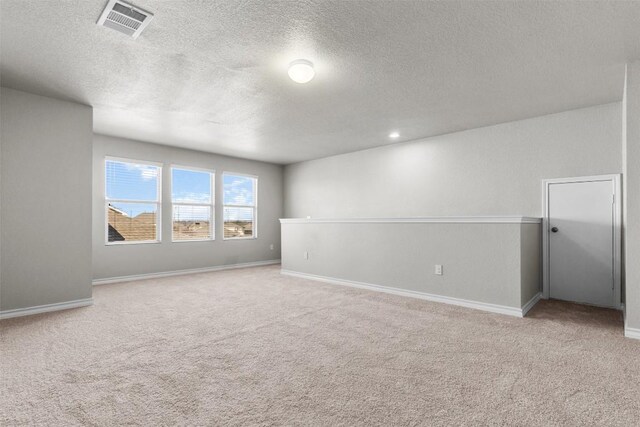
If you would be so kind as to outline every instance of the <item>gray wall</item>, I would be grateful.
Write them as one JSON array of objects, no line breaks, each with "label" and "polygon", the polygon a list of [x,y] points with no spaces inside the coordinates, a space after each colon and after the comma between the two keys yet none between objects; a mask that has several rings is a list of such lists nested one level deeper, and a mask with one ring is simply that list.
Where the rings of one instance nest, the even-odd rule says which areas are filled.
[{"label": "gray wall", "polygon": [[626,92],[625,100],[626,104],[625,115],[622,122],[625,127],[625,148],[624,157],[625,169],[623,186],[625,194],[624,232],[625,248],[625,302],[627,327],[640,330],[640,60],[628,65],[627,71]]},{"label": "gray wall", "polygon": [[[540,224],[496,223],[316,223],[282,223],[282,266],[283,270],[400,289],[509,307],[518,310],[540,290],[539,245]],[[434,275],[435,264],[443,264],[443,275]],[[304,259],[304,251],[309,253],[309,259]]]},{"label": "gray wall", "polygon": [[[278,219],[283,215],[283,166],[241,159],[100,135],[94,135],[93,149],[93,279],[101,279],[143,274],[227,265],[242,263],[280,259],[280,227]],[[162,192],[162,242],[157,244],[105,245],[104,166],[104,156],[119,157],[163,163]],[[171,243],[171,184],[170,164],[211,169],[216,170],[216,241],[209,241]],[[222,240],[222,175],[223,171],[258,175],[258,238],[251,240]],[[275,249],[270,249],[272,243]]]},{"label": "gray wall", "polygon": [[523,306],[533,298],[537,293],[542,291],[542,243],[541,224],[522,224],[520,232],[521,236],[520,256],[521,264],[521,304]]},{"label": "gray wall", "polygon": [[285,213],[287,217],[372,217],[478,215],[508,215],[541,216],[541,179],[615,173],[622,171],[621,138],[621,103],[613,103],[436,137],[290,165],[285,168]]},{"label": "gray wall", "polygon": [[0,94],[1,150],[1,238],[3,250],[1,259],[2,281],[0,287],[0,307],[2,311],[88,298],[92,296],[91,279],[91,180],[92,107],[34,95],[2,87]]}]

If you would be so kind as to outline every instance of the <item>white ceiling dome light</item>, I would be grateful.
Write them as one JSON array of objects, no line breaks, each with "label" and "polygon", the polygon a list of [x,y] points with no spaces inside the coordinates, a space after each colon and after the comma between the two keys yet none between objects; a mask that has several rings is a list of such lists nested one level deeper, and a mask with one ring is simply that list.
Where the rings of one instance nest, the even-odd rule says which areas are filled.
[{"label": "white ceiling dome light", "polygon": [[303,84],[308,82],[312,80],[315,75],[315,71],[312,62],[304,59],[298,59],[293,61],[289,64],[288,73],[289,77],[295,82]]}]

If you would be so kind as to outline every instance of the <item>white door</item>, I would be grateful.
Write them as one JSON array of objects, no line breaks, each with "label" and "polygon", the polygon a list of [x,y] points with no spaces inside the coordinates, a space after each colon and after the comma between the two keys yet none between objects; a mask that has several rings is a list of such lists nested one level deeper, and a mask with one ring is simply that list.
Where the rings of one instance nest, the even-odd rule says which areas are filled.
[{"label": "white door", "polygon": [[616,307],[614,299],[615,277],[614,267],[615,219],[614,199],[615,189],[614,179],[606,180],[549,183],[547,189],[548,236],[549,274],[549,294],[550,298],[608,307]]}]

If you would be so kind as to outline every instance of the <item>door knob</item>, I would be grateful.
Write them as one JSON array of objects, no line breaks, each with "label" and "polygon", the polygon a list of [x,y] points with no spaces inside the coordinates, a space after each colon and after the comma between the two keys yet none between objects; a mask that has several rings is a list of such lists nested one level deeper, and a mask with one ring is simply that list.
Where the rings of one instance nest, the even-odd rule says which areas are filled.
[{"label": "door knob", "polygon": [[558,232],[558,228],[557,227],[553,227],[552,226],[551,231],[554,233]]}]

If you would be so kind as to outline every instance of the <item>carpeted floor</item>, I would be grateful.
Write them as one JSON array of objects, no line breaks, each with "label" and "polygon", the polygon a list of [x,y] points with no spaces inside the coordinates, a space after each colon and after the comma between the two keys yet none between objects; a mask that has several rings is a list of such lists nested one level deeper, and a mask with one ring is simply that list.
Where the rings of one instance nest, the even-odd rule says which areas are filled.
[{"label": "carpeted floor", "polygon": [[621,316],[618,312],[551,301],[541,301],[524,320],[441,304],[280,276],[279,265],[101,286],[94,289],[95,305],[91,307],[1,321],[1,425],[97,426],[132,425],[158,426],[179,425],[610,425],[632,426],[640,423],[640,341],[623,338]]}]

